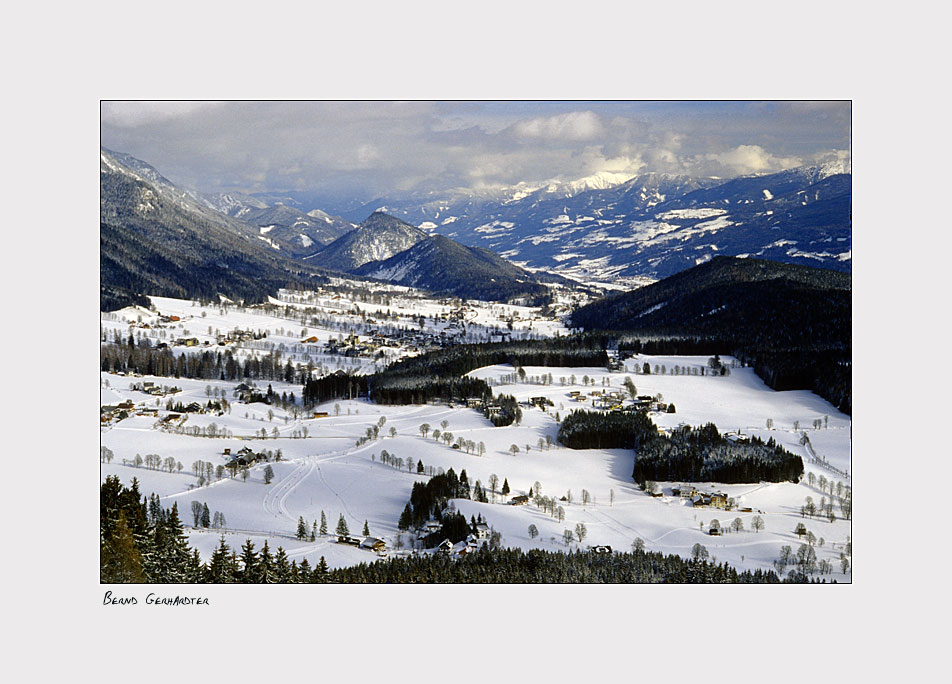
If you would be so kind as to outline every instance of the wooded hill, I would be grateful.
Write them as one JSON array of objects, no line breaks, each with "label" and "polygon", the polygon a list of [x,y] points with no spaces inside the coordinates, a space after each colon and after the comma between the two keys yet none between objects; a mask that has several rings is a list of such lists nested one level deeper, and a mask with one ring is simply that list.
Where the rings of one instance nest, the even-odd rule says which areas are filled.
[{"label": "wooded hill", "polygon": [[731,354],[752,365],[768,385],[777,390],[810,389],[823,396],[845,413],[851,412],[851,276],[847,273],[754,259],[720,257],[638,290],[611,295],[577,310],[571,317],[572,325],[590,331],[619,331],[628,337],[688,339],[712,353]]},{"label": "wooded hill", "polygon": [[383,261],[370,262],[355,270],[356,274],[376,278],[441,294],[486,301],[507,301],[522,297],[537,306],[551,301],[549,289],[532,274],[486,249],[466,246],[440,235],[434,235]]}]

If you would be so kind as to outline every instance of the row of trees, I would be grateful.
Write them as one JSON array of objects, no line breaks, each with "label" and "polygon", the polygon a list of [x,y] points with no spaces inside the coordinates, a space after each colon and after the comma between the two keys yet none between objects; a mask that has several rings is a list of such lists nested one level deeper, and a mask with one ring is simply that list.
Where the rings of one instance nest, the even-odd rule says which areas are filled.
[{"label": "row of trees", "polygon": [[[487,544],[476,552],[460,558],[449,558],[433,553],[391,558],[333,570],[328,575],[328,581],[351,583],[661,583],[778,583],[781,579],[772,571],[739,571],[725,564],[715,564],[702,560],[686,560],[676,556],[639,550],[631,553],[593,554],[579,551],[563,552],[494,548]],[[568,531],[572,537],[576,537],[575,531]]]},{"label": "row of trees", "polygon": [[295,366],[289,359],[282,363],[280,351],[274,351],[264,354],[254,354],[242,360],[236,358],[230,349],[195,352],[176,353],[167,348],[154,348],[146,337],[136,341],[131,336],[126,343],[100,343],[100,370],[113,373],[121,372],[164,377],[235,381],[246,380],[284,381],[291,383],[303,383],[309,373],[307,367]]},{"label": "row of trees", "polygon": [[201,527],[206,529],[210,527],[215,529],[219,529],[225,527],[227,523],[224,514],[219,511],[215,511],[213,516],[206,503],[193,500],[191,503],[191,510],[193,517],[193,527],[197,528]]}]

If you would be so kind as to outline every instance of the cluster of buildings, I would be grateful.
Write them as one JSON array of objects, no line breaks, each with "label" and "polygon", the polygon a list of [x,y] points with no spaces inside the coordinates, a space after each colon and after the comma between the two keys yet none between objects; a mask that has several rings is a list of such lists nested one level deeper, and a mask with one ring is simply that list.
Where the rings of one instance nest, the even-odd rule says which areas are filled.
[{"label": "cluster of buildings", "polygon": [[486,412],[487,416],[491,418],[500,414],[502,410],[501,406],[495,403],[487,403],[481,398],[468,398],[466,401],[466,407],[479,410],[483,410]]},{"label": "cluster of buildings", "polygon": [[115,420],[120,420],[128,415],[134,408],[134,402],[130,401],[125,401],[115,405],[102,405],[100,415],[101,424],[108,424]]},{"label": "cluster of buildings", "polygon": [[257,333],[249,330],[241,330],[237,328],[229,332],[222,334],[218,334],[216,338],[218,345],[223,346],[233,343],[238,343],[262,339],[268,336],[266,332]]},{"label": "cluster of buildings", "polygon": [[350,545],[363,549],[376,552],[379,556],[385,554],[386,550],[386,544],[384,540],[376,537],[364,537],[366,538],[342,535],[337,538],[338,543]]},{"label": "cluster of buildings", "polygon": [[626,404],[626,393],[618,389],[608,389],[606,390],[592,390],[587,393],[576,390],[569,391],[569,399],[578,402],[586,402],[590,401],[593,408],[610,411],[623,412],[650,411],[665,412],[669,410],[669,405],[649,395],[640,395]]},{"label": "cluster of buildings", "polygon": [[230,448],[224,448],[224,455],[226,458],[225,467],[235,470],[240,467],[247,467],[259,462],[268,461],[267,455],[263,452],[255,452],[249,447],[245,446],[232,455]]},{"label": "cluster of buildings", "polygon": [[719,491],[708,492],[700,491],[693,485],[689,484],[681,484],[680,486],[672,489],[672,493],[676,496],[680,496],[683,499],[691,499],[692,503],[695,507],[710,507],[728,510],[732,508],[728,495]]},{"label": "cluster of buildings", "polygon": [[134,383],[130,385],[130,390],[140,391],[153,396],[165,396],[169,394],[175,394],[182,391],[181,389],[175,386],[159,386],[151,381],[145,381],[141,383]]}]

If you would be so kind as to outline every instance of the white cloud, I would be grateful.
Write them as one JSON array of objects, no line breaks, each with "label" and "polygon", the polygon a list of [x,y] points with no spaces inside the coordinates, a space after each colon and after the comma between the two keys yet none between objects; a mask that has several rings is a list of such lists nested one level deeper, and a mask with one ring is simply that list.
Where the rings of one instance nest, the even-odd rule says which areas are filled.
[{"label": "white cloud", "polygon": [[600,117],[592,111],[583,111],[556,115],[547,117],[538,117],[518,122],[512,126],[512,130],[518,137],[573,141],[582,141],[594,139],[602,133],[603,127]]},{"label": "white cloud", "polygon": [[775,171],[820,161],[821,157],[848,161],[849,131],[848,107],[793,107],[739,103],[722,103],[408,102],[265,102],[102,102],[101,115],[102,145],[150,162],[172,181],[203,190],[325,190],[336,197],[368,199],[397,190],[540,183],[552,179],[570,181],[600,173],[631,174],[658,172],[726,177]]},{"label": "white cloud", "polygon": [[740,175],[773,172],[802,165],[804,161],[795,157],[777,157],[758,145],[740,145],[725,152],[704,155],[706,159],[713,161]]}]

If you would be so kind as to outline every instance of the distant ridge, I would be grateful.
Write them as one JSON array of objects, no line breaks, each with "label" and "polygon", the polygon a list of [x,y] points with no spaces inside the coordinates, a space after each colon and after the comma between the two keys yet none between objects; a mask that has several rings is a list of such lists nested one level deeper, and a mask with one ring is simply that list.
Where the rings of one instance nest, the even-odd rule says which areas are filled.
[{"label": "distant ridge", "polygon": [[405,250],[428,237],[426,232],[402,220],[382,212],[374,212],[352,231],[345,234],[304,259],[328,269],[343,272],[353,272],[368,262],[384,260]]},{"label": "distant ridge", "polygon": [[410,248],[386,260],[368,263],[356,270],[356,274],[440,293],[451,294],[462,298],[492,301],[505,301],[521,298],[538,301],[547,297],[549,289],[530,273],[488,250],[465,246],[441,235],[434,235],[419,242]]}]

